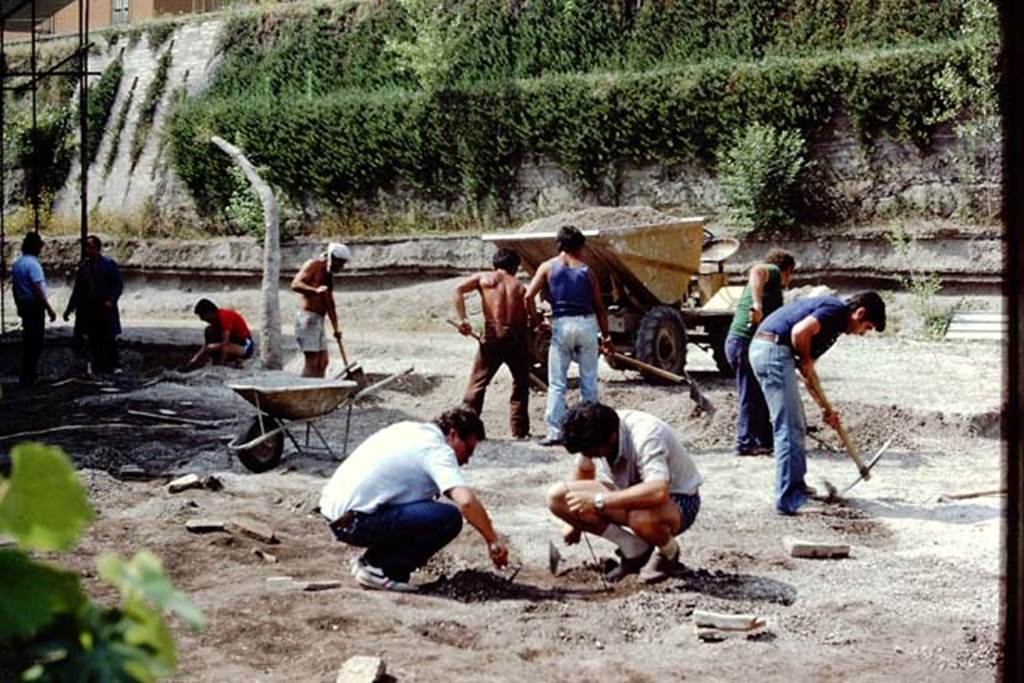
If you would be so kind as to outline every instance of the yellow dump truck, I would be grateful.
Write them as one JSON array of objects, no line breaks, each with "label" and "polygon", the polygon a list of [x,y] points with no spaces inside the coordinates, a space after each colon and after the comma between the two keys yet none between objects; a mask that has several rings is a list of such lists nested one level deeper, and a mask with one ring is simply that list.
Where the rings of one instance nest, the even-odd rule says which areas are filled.
[{"label": "yellow dump truck", "polygon": [[[705,229],[703,217],[690,217],[654,224],[580,229],[587,239],[582,258],[597,276],[609,319],[609,331],[617,351],[677,375],[686,368],[687,345],[692,343],[711,353],[719,370],[728,376],[733,373],[725,357],[724,344],[733,311],[733,304],[718,293],[728,280],[722,264],[738,249],[738,242],[730,238],[718,239]],[[556,255],[555,232],[519,232],[483,235],[482,239],[500,248],[511,248],[521,256],[524,269],[532,275],[543,261]],[[539,370],[546,368],[549,337],[538,335],[534,343],[535,367]]]}]

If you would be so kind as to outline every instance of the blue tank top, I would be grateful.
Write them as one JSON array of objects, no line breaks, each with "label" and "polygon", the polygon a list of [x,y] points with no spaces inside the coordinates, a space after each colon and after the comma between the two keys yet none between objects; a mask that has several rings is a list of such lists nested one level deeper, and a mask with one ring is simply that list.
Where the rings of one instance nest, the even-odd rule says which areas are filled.
[{"label": "blue tank top", "polygon": [[548,288],[554,317],[577,316],[584,316],[594,314],[593,292],[588,267],[567,267],[557,260],[552,263],[548,281]]}]

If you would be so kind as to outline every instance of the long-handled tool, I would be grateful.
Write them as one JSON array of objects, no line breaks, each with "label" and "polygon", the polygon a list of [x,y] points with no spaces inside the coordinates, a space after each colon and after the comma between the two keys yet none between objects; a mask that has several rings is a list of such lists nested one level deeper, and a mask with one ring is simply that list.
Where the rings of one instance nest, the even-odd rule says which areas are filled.
[{"label": "long-handled tool", "polygon": [[368,381],[364,371],[357,362],[349,363],[345,349],[341,339],[336,337],[341,357],[345,366],[335,377],[335,379],[344,378],[356,382],[361,389],[366,386]]},{"label": "long-handled tool", "polygon": [[880,459],[887,450],[895,437],[890,437],[875,453],[874,455],[858,478],[845,487],[842,491],[837,491],[836,487],[826,480],[822,480],[827,492],[827,502],[834,502],[838,500],[852,489],[855,485],[864,480],[870,478],[864,475],[870,473],[870,471]]},{"label": "long-handled tool", "polygon": [[710,416],[716,411],[715,407],[700,389],[698,384],[683,369],[683,375],[679,375],[618,352],[611,352],[610,357],[615,360],[647,373],[681,384],[689,385],[689,396],[701,411]]},{"label": "long-handled tool", "polygon": [[[834,428],[842,441],[849,456],[855,463],[862,478],[866,480],[870,479],[870,469],[865,466],[858,449],[841,423],[837,421]],[[835,413],[813,371],[805,380],[806,386],[809,392],[825,413]]]},{"label": "long-handled tool", "polygon": [[[538,389],[546,392],[548,389],[547,383],[535,375],[531,370],[529,373],[529,380]],[[449,317],[446,322],[457,329],[461,327],[459,323]],[[469,335],[479,343],[483,343],[480,335],[472,331],[471,331]]]}]

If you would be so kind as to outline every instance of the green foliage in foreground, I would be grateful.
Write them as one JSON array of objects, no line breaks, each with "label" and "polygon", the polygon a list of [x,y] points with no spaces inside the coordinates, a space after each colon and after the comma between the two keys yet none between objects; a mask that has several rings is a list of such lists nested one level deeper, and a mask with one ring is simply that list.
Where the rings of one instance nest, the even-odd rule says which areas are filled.
[{"label": "green foliage in foreground", "polygon": [[69,550],[94,515],[68,457],[59,449],[33,443],[17,445],[12,452],[12,475],[9,480],[0,478],[0,533],[11,536],[20,548],[0,550],[0,674],[6,669],[20,672],[23,680],[154,681],[174,673],[177,652],[163,615],[173,613],[194,629],[202,628],[202,616],[185,594],[175,589],[164,573],[160,560],[144,550],[128,561],[111,553],[98,559],[99,576],[118,591],[121,600],[115,608],[92,603],[84,591],[77,574],[32,557],[36,551]]},{"label": "green foliage in foreground", "polygon": [[506,203],[514,190],[519,167],[534,156],[553,160],[586,188],[600,188],[623,162],[671,164],[691,162],[713,165],[718,149],[736,139],[749,123],[756,121],[779,128],[808,132],[829,122],[838,111],[846,111],[865,141],[885,133],[926,145],[934,128],[927,114],[941,105],[933,80],[944,68],[957,65],[964,54],[960,43],[866,53],[844,52],[809,58],[774,58],[756,62],[719,61],[654,71],[558,75],[427,91],[390,88],[368,93],[349,90],[297,97],[209,94],[175,109],[168,132],[175,166],[203,207],[223,209],[235,190],[225,159],[208,140],[213,133],[239,143],[254,162],[267,169],[267,179],[295,200],[307,193],[340,206],[353,199],[372,199],[376,192],[401,186],[434,198]]}]

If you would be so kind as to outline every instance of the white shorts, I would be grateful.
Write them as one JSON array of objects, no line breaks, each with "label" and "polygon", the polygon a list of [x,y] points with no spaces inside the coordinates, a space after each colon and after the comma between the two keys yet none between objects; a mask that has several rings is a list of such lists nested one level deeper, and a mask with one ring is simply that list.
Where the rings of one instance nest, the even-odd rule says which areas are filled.
[{"label": "white shorts", "polygon": [[324,326],[324,315],[300,309],[294,315],[294,333],[300,349],[303,353],[314,353],[328,350]]}]

